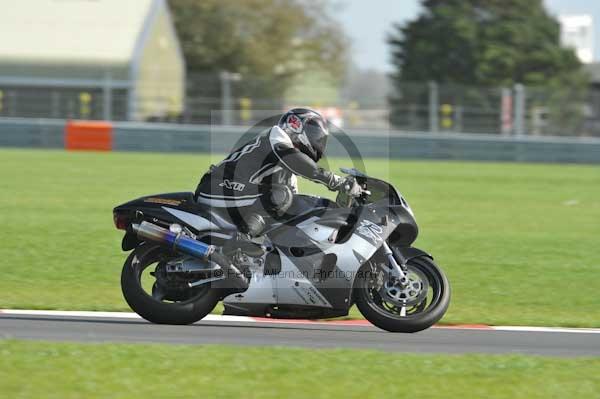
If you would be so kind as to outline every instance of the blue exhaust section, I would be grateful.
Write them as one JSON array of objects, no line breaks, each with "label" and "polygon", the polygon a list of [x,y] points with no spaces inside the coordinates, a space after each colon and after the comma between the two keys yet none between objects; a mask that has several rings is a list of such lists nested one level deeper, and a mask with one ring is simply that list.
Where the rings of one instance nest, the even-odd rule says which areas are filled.
[{"label": "blue exhaust section", "polygon": [[206,258],[214,251],[214,247],[200,242],[186,236],[179,236],[179,239],[176,239],[173,246],[175,250],[195,257],[202,258]]},{"label": "blue exhaust section", "polygon": [[142,239],[156,242],[170,247],[177,252],[189,255],[197,258],[204,259],[214,262],[222,268],[226,276],[225,280],[229,285],[224,287],[227,294],[242,292],[248,289],[249,283],[248,279],[236,268],[226,256],[216,250],[217,248],[213,245],[208,245],[181,234],[174,233],[169,230],[148,222],[143,221],[139,224],[132,224],[132,228],[136,233],[138,237]]},{"label": "blue exhaust section", "polygon": [[169,246],[174,250],[198,258],[207,258],[214,252],[215,248],[213,245],[208,245],[181,234],[177,234],[151,223],[143,221],[142,223],[132,225],[133,229],[139,237],[148,240],[155,241]]}]

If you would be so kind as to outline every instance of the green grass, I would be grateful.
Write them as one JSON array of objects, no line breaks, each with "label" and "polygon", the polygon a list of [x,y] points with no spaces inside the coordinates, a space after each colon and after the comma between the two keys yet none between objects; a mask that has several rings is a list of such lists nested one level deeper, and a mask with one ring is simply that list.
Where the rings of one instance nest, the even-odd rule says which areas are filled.
[{"label": "green grass", "polygon": [[[449,162],[417,162],[366,160],[367,171],[374,176],[388,176],[406,196],[416,213],[422,234],[414,245],[431,252],[447,273],[453,286],[453,301],[444,322],[600,327],[600,167],[593,166],[509,164]],[[113,228],[111,210],[115,205],[142,195],[175,191],[191,191],[210,163],[207,156],[122,153],[74,153],[59,151],[0,150],[0,273],[0,307],[16,308],[115,310],[128,310],[119,288],[120,268],[126,256],[120,249],[121,233]],[[314,190],[313,184],[303,184],[304,191]]]},{"label": "green grass", "polygon": [[349,350],[311,350],[280,348],[248,348],[229,346],[194,346],[119,344],[62,344],[44,342],[0,341],[0,391],[5,398],[184,398],[369,398],[373,397],[464,398],[528,398],[600,398],[600,358],[560,359],[530,356],[389,354],[375,351]]}]

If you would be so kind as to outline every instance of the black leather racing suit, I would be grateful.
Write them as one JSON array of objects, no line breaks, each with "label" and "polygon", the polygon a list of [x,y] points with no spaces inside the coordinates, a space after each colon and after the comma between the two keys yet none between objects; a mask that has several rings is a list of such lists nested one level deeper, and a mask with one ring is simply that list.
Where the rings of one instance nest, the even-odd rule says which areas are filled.
[{"label": "black leather racing suit", "polygon": [[219,164],[211,166],[211,170],[203,176],[196,190],[195,196],[197,202],[212,207],[234,209],[232,221],[241,227],[238,219],[235,215],[238,211],[243,213],[248,211],[262,213],[259,209],[264,208],[264,200],[272,191],[274,187],[287,186],[293,193],[297,193],[297,185],[296,176],[300,176],[325,185],[331,190],[336,190],[343,183],[343,179],[329,171],[321,168],[309,157],[295,148],[289,136],[278,126],[274,126],[270,130],[232,152]]}]

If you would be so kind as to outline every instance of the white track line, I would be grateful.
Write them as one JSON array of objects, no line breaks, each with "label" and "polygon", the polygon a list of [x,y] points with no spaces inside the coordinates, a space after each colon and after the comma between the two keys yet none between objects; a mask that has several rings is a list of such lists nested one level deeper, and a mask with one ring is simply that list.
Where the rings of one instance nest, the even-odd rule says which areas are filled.
[{"label": "white track line", "polygon": [[134,313],[128,312],[114,312],[92,311],[65,311],[43,310],[33,310],[11,309],[0,309],[0,315],[4,314],[15,315],[45,316],[68,317],[98,318],[113,318],[136,319],[140,319],[141,317]]},{"label": "white track line", "polygon": [[546,327],[524,326],[490,326],[495,330],[501,331],[524,332],[551,332],[574,333],[600,334],[600,329],[590,328],[575,328],[553,327]]},{"label": "white track line", "polygon": [[[0,315],[18,315],[41,316],[68,317],[91,318],[141,319],[140,315],[130,312],[75,311],[39,310],[5,309],[0,309]],[[367,322],[347,320],[333,321],[314,321],[282,319],[274,319],[256,318],[244,316],[229,316],[209,314],[202,321],[227,322],[264,323],[299,324],[320,325],[329,325],[333,326],[340,325],[360,327],[363,326],[372,326]],[[515,332],[567,333],[600,334],[600,329],[590,328],[535,327],[536,326],[492,326],[478,325],[448,326],[441,325],[433,327],[443,329],[452,329],[489,330]]]},{"label": "white track line", "polygon": [[[114,312],[92,311],[66,311],[44,310],[33,310],[11,309],[0,309],[0,315],[4,314],[17,315],[43,316],[66,317],[97,318],[108,318],[131,319],[142,319],[140,316],[132,312]],[[202,320],[207,321],[240,322],[255,322],[254,318],[242,316],[226,316],[209,314]]]}]

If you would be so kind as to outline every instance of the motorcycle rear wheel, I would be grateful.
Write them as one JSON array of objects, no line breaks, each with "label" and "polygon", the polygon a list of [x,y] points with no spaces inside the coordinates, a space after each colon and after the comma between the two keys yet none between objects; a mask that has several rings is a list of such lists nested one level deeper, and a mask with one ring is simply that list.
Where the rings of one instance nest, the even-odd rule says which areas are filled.
[{"label": "motorcycle rear wheel", "polygon": [[148,244],[142,244],[129,255],[122,269],[121,282],[122,292],[126,301],[134,312],[152,323],[163,324],[184,325],[193,323],[200,320],[212,311],[218,302],[219,296],[215,289],[211,289],[209,285],[197,288],[187,298],[166,302],[155,297],[154,292],[150,296],[142,286],[142,274],[145,269],[165,259],[168,255],[162,246]]},{"label": "motorcycle rear wheel", "polygon": [[449,305],[451,293],[450,285],[443,271],[429,258],[419,257],[408,261],[407,266],[409,274],[416,276],[415,280],[423,277],[427,280],[419,284],[416,280],[415,285],[430,291],[422,295],[415,295],[415,298],[424,298],[403,307],[398,302],[394,302],[388,297],[384,297],[376,287],[377,272],[370,272],[370,266],[366,266],[361,278],[356,280],[355,293],[355,302],[362,315],[370,322],[381,329],[392,332],[413,333],[429,328],[443,317]]}]

